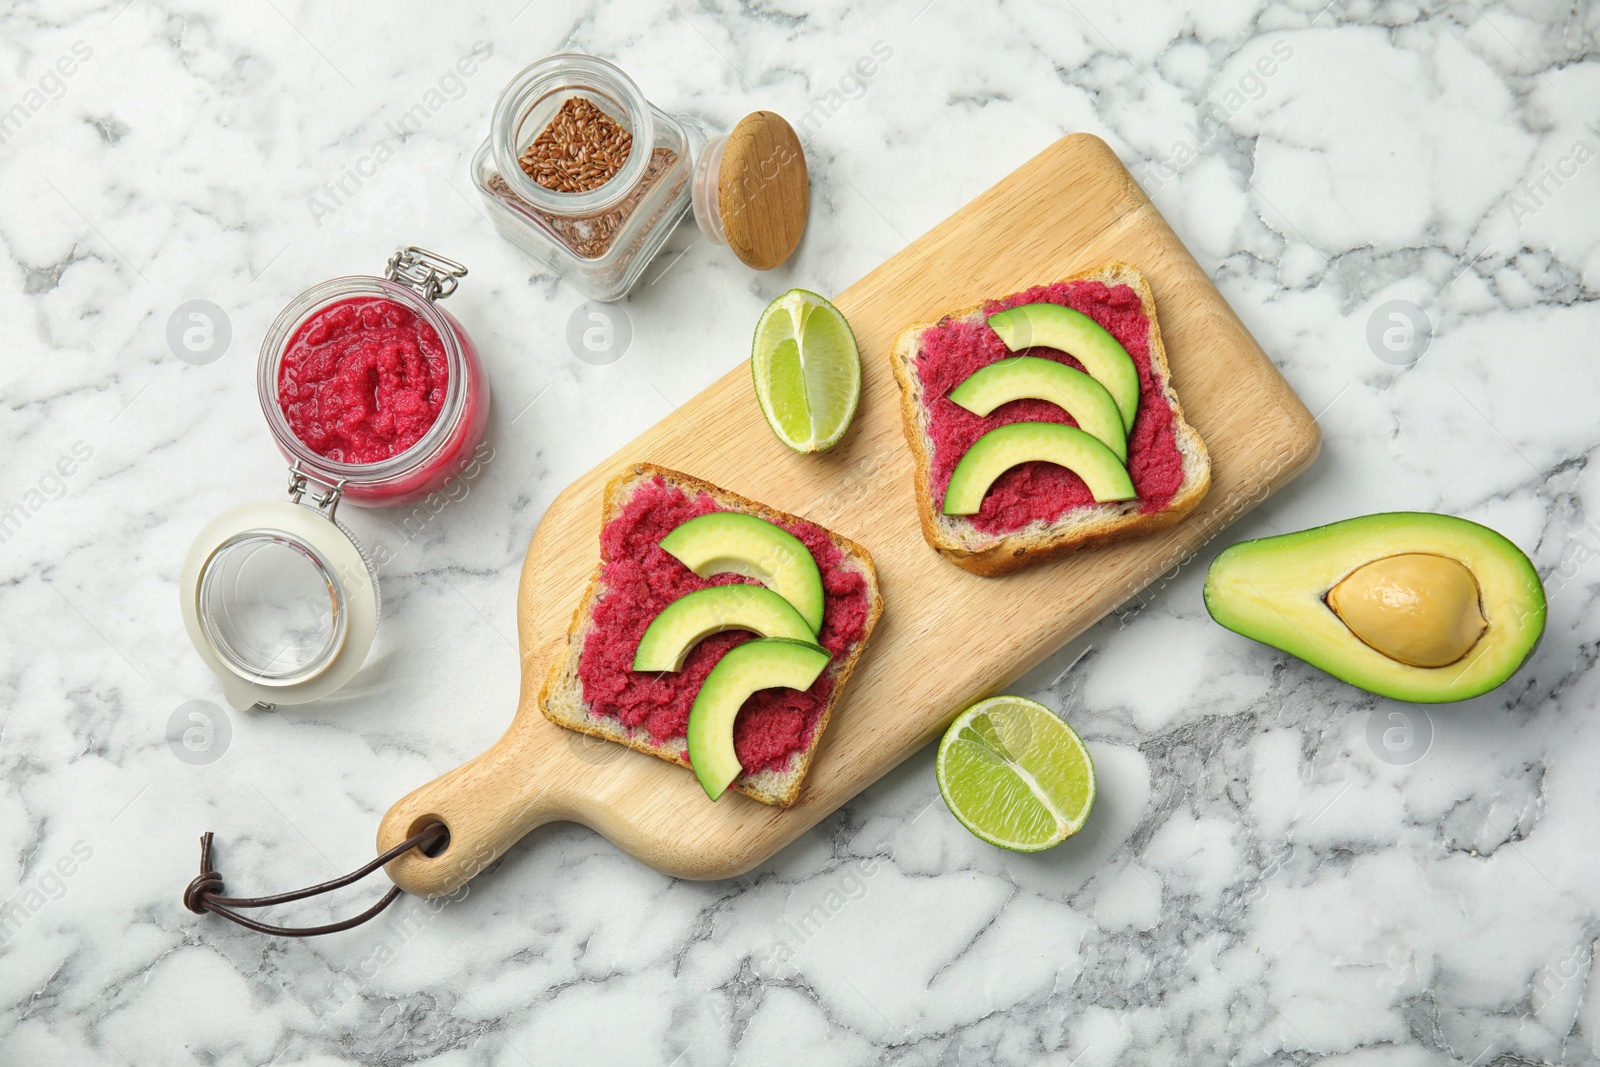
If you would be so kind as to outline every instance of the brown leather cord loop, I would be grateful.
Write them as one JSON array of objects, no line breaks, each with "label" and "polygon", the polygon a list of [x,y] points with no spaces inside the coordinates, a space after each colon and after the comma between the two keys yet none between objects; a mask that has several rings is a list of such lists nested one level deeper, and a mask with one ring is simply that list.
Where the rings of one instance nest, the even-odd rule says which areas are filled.
[{"label": "brown leather cord loop", "polygon": [[250,898],[221,896],[224,887],[222,877],[212,866],[212,832],[205,832],[201,838],[200,874],[188,885],[183,895],[184,907],[197,914],[211,912],[249,929],[265,934],[289,937],[306,937],[339,932],[359,925],[375,917],[391,904],[402,891],[395,885],[372,907],[350,919],[317,927],[293,928],[270,925],[240,914],[232,908],[257,908],[296,901],[342,888],[362,879],[410,849],[422,847],[436,840],[449,837],[445,824],[435,822],[353,872],[307,888],[272,895]]}]

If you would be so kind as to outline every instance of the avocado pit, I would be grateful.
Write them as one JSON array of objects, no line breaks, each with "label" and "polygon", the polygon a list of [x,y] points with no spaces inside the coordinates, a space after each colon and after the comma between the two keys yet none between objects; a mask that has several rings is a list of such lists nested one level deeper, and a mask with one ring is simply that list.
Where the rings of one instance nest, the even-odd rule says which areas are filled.
[{"label": "avocado pit", "polygon": [[1430,668],[1442,667],[1458,662],[1475,646],[1489,626],[1482,612],[1480,590],[1472,571],[1457,560],[1428,553],[1402,553],[1370,561],[1350,573],[1325,595],[1327,605],[1359,640],[1385,656],[1411,666]]}]

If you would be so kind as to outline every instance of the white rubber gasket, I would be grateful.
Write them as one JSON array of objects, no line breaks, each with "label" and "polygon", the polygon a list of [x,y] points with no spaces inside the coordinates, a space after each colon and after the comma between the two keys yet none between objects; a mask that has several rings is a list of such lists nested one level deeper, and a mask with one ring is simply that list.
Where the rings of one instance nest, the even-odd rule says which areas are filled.
[{"label": "white rubber gasket", "polygon": [[[324,697],[344,685],[360,668],[373,644],[379,615],[379,596],[375,572],[349,532],[314,508],[286,501],[263,501],[242,505],[217,516],[198,534],[185,559],[180,580],[180,605],[190,640],[203,660],[221,682],[228,704],[240,710],[256,705],[300,704]],[[317,558],[337,587],[346,616],[337,648],[318,669],[281,681],[248,672],[219,651],[209,638],[200,616],[200,597],[203,577],[220,549],[245,534],[256,532],[281,538],[304,548]]]}]

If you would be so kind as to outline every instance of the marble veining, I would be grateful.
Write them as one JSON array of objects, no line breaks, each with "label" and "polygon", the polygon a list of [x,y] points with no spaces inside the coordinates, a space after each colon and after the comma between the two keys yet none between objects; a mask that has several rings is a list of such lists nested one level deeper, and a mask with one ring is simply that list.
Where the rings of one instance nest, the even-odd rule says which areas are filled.
[{"label": "marble veining", "polygon": [[[11,1064],[293,1064],[822,1063],[1523,1065],[1600,1063],[1600,998],[1591,994],[1600,912],[1595,848],[1600,561],[1596,435],[1600,274],[1600,12],[1586,2],[1399,3],[1238,0],[1202,5],[1009,2],[983,10],[945,0],[795,6],[776,0],[349,6],[285,0],[214,6],[179,0],[11,4],[0,16],[0,1063]],[[1091,828],[1053,853],[1015,857],[976,842],[943,809],[925,750],[755,872],[721,884],[669,880],[572,824],[540,830],[452,899],[402,902],[361,931],[310,942],[274,942],[180,908],[201,830],[214,829],[230,890],[267,893],[330,877],[370,857],[375,822],[393,799],[488,746],[517,703],[514,596],[526,539],[556,491],[743,358],[758,310],[791,285],[838,292],[1064,132],[1093,131],[1111,143],[1321,421],[1324,455],[1300,480],[1014,686],[1062,712],[1089,740],[1102,784]],[[386,614],[372,662],[334,699],[274,712],[216,712],[198,755],[167,739],[222,694],[187,644],[174,600],[180,561],[197,528],[228,505],[280,495],[284,471],[261,421],[252,379],[258,338],[289,297],[330,275],[374,272],[403,243],[432,247],[472,267],[451,305],[483,349],[495,390],[490,459],[441,506],[405,516],[347,508],[345,518],[380,558]],[[763,106],[802,121],[813,181],[811,229],[792,263],[760,276],[682,227],[624,306],[633,340],[613,363],[580,360],[565,339],[581,297],[496,237],[466,174],[500,88],[521,65],[564,47],[611,57],[661,106],[712,132]],[[1493,695],[1425,712],[1363,694],[1209,623],[1199,597],[1205,563],[1230,541],[1395,507],[1450,511],[1494,525],[1532,554],[1550,590],[1550,627],[1530,665]],[[190,299],[222,308],[230,341],[203,360],[176,357],[168,321]],[[374,887],[285,916],[306,923],[347,915]]]}]

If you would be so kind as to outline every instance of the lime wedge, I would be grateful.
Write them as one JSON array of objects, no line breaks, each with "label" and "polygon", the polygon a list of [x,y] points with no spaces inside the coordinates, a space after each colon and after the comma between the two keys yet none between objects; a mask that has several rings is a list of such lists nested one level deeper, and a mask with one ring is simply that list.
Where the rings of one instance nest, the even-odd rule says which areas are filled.
[{"label": "lime wedge", "polygon": [[767,305],[756,327],[751,360],[756,395],[766,419],[780,441],[799,452],[824,452],[844,436],[857,409],[860,391],[860,361],[853,333],[843,315],[825,297],[795,288]]},{"label": "lime wedge", "polygon": [[1079,736],[1047,707],[1022,697],[998,696],[978,702],[959,715],[945,733],[936,758],[937,781],[944,800],[953,815],[972,833],[988,843],[1015,851],[1033,852],[1051,848],[1082,829],[1094,802],[1096,790],[1093,763]]}]

